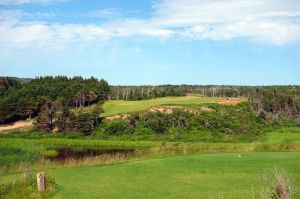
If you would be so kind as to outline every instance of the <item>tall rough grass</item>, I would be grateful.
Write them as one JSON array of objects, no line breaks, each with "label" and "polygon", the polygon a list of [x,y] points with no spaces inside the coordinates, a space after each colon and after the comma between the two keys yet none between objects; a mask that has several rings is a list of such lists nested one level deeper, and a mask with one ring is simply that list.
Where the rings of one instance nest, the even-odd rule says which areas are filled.
[{"label": "tall rough grass", "polygon": [[276,168],[274,168],[273,172],[268,174],[265,174],[261,175],[261,177],[264,183],[264,188],[261,193],[261,199],[292,199],[292,186],[288,175],[285,170]]},{"label": "tall rough grass", "polygon": [[16,181],[5,183],[0,184],[0,198],[3,199],[37,199],[48,198],[49,195],[53,193],[57,189],[57,185],[54,179],[48,175],[45,176],[46,188],[47,189],[43,192],[38,192],[37,187],[37,181],[35,177],[31,171],[27,170],[25,170],[21,178],[17,179]]}]

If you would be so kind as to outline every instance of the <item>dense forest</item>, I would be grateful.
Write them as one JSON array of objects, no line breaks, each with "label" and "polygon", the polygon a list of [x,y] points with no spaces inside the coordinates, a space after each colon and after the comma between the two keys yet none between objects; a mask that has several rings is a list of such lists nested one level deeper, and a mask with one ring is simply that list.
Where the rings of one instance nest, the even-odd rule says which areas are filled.
[{"label": "dense forest", "polygon": [[[173,132],[186,132],[205,131],[230,135],[239,134],[257,135],[270,126],[292,124],[297,126],[300,119],[300,86],[267,86],[263,87],[239,86],[214,86],[184,85],[138,86],[111,86],[103,79],[99,80],[93,77],[85,79],[81,77],[70,78],[62,76],[54,77],[38,77],[27,82],[21,82],[15,78],[0,77],[0,124],[12,122],[21,119],[36,117],[36,126],[40,131],[59,132],[68,132],[75,131],[90,135],[95,128],[104,137],[114,136],[122,134],[131,134],[144,132],[152,134],[163,134]],[[235,106],[209,105],[212,111],[196,113],[187,112],[179,109],[170,114],[156,113],[143,113],[131,114],[126,120],[109,122],[101,120],[101,104],[107,100],[143,100],[168,96],[182,96],[191,95],[209,97],[234,97],[247,98],[248,101]],[[89,112],[82,111],[82,108],[96,103]]]},{"label": "dense forest", "polygon": [[249,97],[255,95],[257,91],[270,91],[274,90],[287,91],[294,95],[300,95],[300,86],[238,86],[216,85],[162,85],[156,86],[111,86],[110,98],[114,100],[143,100],[155,98],[159,97],[174,96],[184,96],[187,94],[208,97]]},{"label": "dense forest", "polygon": [[108,83],[103,79],[99,80],[93,77],[86,79],[79,77],[70,78],[63,76],[58,76],[56,77],[39,77],[34,79],[27,83],[21,84],[18,80],[11,78],[0,78],[0,124],[15,121],[19,119],[24,119],[37,116],[39,112],[41,112],[43,105],[49,103],[58,103],[65,107],[82,107],[105,100],[108,98],[110,90]]}]

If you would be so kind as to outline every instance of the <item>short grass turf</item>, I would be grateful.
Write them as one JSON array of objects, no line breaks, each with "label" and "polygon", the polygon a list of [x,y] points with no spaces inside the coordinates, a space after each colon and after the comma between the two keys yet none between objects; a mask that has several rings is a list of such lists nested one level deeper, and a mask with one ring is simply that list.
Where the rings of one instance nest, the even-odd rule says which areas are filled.
[{"label": "short grass turf", "polygon": [[259,198],[259,194],[262,184],[258,173],[274,170],[274,167],[285,169],[289,174],[292,180],[295,191],[294,199],[300,198],[300,152],[256,152],[254,153],[232,153],[212,154],[190,155],[140,161],[104,166],[94,166],[60,169],[51,171],[60,187],[58,191],[53,197],[57,199],[78,198],[139,198],[201,198],[206,199],[215,198],[238,199],[246,199]]},{"label": "short grass turf", "polygon": [[136,101],[132,101],[114,100],[108,101],[103,104],[104,114],[104,116],[108,116],[126,113],[136,112],[145,110],[153,106],[170,105],[176,105],[180,106],[189,105],[189,106],[194,105],[200,105],[212,103],[216,103],[221,100],[224,100],[224,98],[215,98],[201,97],[189,96],[185,96],[183,97],[168,97],[152,99],[148,100]]}]

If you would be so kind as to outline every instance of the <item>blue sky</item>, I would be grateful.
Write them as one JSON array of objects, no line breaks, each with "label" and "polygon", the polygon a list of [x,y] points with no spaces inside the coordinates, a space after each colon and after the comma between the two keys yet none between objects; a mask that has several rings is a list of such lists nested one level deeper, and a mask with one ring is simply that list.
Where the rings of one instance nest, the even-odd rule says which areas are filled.
[{"label": "blue sky", "polygon": [[80,75],[86,77],[93,76],[106,79],[112,84],[134,85],[149,84],[222,84],[247,85],[300,84],[300,6],[300,0],[283,1],[279,0],[246,0],[242,1],[232,0],[88,0],[0,0],[0,76],[33,77],[43,75],[65,75],[69,76]]}]

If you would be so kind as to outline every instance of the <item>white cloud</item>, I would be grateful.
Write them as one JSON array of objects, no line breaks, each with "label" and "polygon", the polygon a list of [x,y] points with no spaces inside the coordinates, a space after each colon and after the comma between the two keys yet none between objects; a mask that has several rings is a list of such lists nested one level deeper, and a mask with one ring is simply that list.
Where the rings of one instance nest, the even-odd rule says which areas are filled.
[{"label": "white cloud", "polygon": [[18,20],[22,17],[23,13],[21,10],[1,10],[0,8],[0,24],[3,23],[10,24],[18,22]]},{"label": "white cloud", "polygon": [[15,46],[17,48],[53,48],[51,49],[60,48],[75,43],[82,43],[86,42],[100,40],[98,41],[107,39],[110,35],[109,31],[100,27],[93,25],[86,25],[70,24],[66,25],[54,24],[49,25],[37,23],[36,24],[16,25],[11,26],[9,25],[1,25],[0,28],[1,35],[0,42],[3,45],[7,47]]},{"label": "white cloud", "polygon": [[[154,12],[154,17],[147,19],[119,19],[113,22],[109,22],[102,24],[59,24],[43,22],[30,22],[22,20],[22,16],[27,14],[17,10],[0,10],[0,44],[1,48],[11,49],[20,48],[39,48],[59,49],[76,44],[88,45],[90,43],[100,42],[111,38],[128,37],[153,37],[163,39],[168,39],[173,38],[199,40],[207,39],[214,40],[230,40],[238,38],[244,38],[252,41],[277,45],[283,45],[289,43],[300,41],[300,0],[290,0],[288,1],[276,0],[182,0],[163,0],[153,6]],[[112,16],[116,14],[116,10],[112,10],[111,9],[88,13],[90,17],[101,16]],[[0,0],[0,3],[19,3],[17,4],[40,2],[49,2],[54,0]]]},{"label": "white cloud", "polygon": [[162,2],[154,6],[156,15],[163,24],[177,26],[186,26],[201,23],[222,23],[252,19],[257,19],[265,17],[290,16],[299,16],[300,12],[300,0],[294,0],[285,1],[277,0],[242,0],[244,1],[236,0],[162,0]]},{"label": "white cloud", "polygon": [[154,19],[161,26],[179,30],[181,36],[188,37],[192,39],[208,39],[219,40],[239,38],[248,38],[252,40],[280,45],[290,42],[295,42],[300,40],[300,0],[283,1],[279,0],[244,0],[242,1],[236,0],[164,0],[154,6],[156,15]]}]

